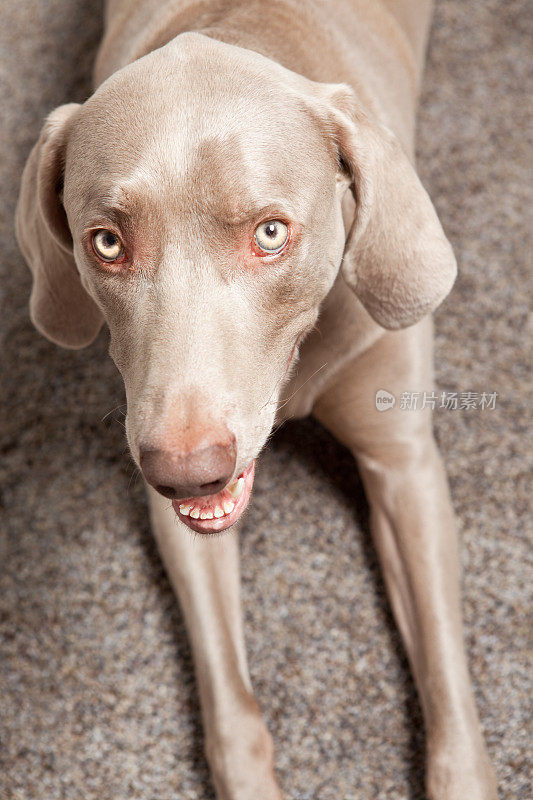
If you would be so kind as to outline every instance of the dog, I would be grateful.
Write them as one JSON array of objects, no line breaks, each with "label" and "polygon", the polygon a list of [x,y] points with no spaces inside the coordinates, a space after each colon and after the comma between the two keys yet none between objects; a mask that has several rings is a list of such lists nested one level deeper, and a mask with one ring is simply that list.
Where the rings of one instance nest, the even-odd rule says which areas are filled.
[{"label": "dog", "polygon": [[285,419],[313,414],[355,456],[369,501],[372,533],[419,694],[427,733],[427,795],[434,800],[495,800],[496,787],[477,717],[462,641],[456,528],[445,473],[433,438],[430,406],[409,415],[392,404],[378,407],[379,392],[428,391],[433,381],[431,313],[451,290],[457,270],[453,252],[414,168],[414,119],[431,12],[430,0],[247,0],[108,0],[104,36],[95,65],[95,93],[84,103],[62,105],[49,115],[24,169],[16,217],[17,242],[34,276],[29,313],[41,334],[64,348],[82,348],[93,341],[105,321],[110,331],[110,354],[123,377],[127,399],[126,433],[131,453],[146,482],[153,531],[166,569],[181,604],[193,650],[205,731],[206,754],[219,800],[278,800],[283,796],[275,777],[273,744],[253,695],[244,648],[239,593],[238,526],[252,494],[255,461],[273,429]]}]

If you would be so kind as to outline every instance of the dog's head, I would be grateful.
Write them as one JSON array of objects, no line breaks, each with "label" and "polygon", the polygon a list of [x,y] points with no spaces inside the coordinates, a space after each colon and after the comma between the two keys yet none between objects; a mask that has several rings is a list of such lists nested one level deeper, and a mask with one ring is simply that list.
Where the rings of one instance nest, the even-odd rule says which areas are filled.
[{"label": "dog's head", "polygon": [[[183,521],[200,531],[220,530],[234,523],[246,505],[253,480],[253,462],[272,428],[277,400],[302,338],[314,325],[321,304],[341,268],[346,280],[372,316],[387,329],[410,325],[437,306],[453,284],[456,262],[428,197],[394,135],[366,115],[348,86],[313,83],[259,55],[194,34],[186,34],[113,75],[85,104],[58,107],[49,117],[25,168],[17,213],[17,239],[34,275],[30,314],[37,328],[54,342],[67,347],[83,347],[93,341],[104,319],[110,328],[112,356],[124,378],[128,402],[127,431],[131,451],[149,483],[172,500]],[[355,221],[346,237],[340,202],[349,186],[355,198]]]}]

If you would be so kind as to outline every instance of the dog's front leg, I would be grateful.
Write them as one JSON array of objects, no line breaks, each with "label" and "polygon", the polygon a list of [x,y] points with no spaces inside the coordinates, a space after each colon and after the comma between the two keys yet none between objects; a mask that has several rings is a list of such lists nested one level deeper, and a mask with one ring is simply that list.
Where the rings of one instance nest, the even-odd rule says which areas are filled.
[{"label": "dog's front leg", "polygon": [[[413,328],[385,335],[366,353],[346,368],[336,384],[330,388],[315,406],[316,416],[356,455],[371,511],[371,527],[395,617],[404,641],[421,701],[427,732],[427,787],[430,800],[494,800],[496,796],[494,779],[481,734],[463,648],[459,588],[459,568],[456,526],[444,470],[433,436],[430,410],[402,410],[399,400],[402,392],[431,391],[431,327],[428,320]],[[376,410],[375,397],[378,389],[385,389],[397,396],[396,407],[383,411]]]},{"label": "dog's front leg", "polygon": [[153,529],[165,567],[181,605],[193,652],[205,731],[206,752],[219,800],[281,800],[282,796],[274,777],[272,739],[266,728],[253,695],[247,666],[241,616],[238,535],[235,531],[222,536],[203,536],[194,534],[179,521],[167,500],[148,487]]}]

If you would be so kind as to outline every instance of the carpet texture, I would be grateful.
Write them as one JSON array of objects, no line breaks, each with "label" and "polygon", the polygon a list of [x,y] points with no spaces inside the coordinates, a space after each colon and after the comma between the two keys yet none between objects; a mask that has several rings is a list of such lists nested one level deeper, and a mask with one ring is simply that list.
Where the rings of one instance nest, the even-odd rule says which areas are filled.
[{"label": "carpet texture", "polygon": [[[34,332],[26,312],[31,279],[14,242],[13,214],[21,170],[46,113],[61,102],[85,100],[90,90],[90,71],[102,24],[100,3],[89,0],[1,0],[1,326],[0,506],[3,550],[0,593],[2,617],[0,797],[16,800],[213,800],[202,748],[200,721],[190,653],[180,615],[152,542],[143,490],[126,455],[120,410],[110,411],[124,402],[121,381],[106,353],[106,333],[88,350],[68,353],[53,346]],[[498,392],[494,410],[437,410],[435,428],[447,466],[460,525],[467,647],[479,708],[503,799],[531,798],[527,758],[531,697],[527,659],[529,583],[527,418],[532,386],[527,384],[528,284],[532,245],[526,170],[532,159],[526,138],[532,16],[526,0],[439,0],[434,18],[419,121],[419,169],[457,253],[460,272],[454,291],[436,315],[437,380],[441,391]],[[260,461],[254,497],[242,537],[244,602],[249,659],[257,696],[276,742],[279,777],[290,800],[423,799],[423,736],[421,715],[399,638],[393,624],[369,535],[365,500],[350,456],[311,420],[283,428]]]}]

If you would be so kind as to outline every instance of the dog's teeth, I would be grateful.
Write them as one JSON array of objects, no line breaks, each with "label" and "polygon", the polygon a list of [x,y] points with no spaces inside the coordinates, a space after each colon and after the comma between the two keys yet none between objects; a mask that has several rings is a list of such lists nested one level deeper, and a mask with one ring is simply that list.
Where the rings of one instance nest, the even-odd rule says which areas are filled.
[{"label": "dog's teeth", "polygon": [[213,519],[213,512],[211,511],[207,511],[206,514],[206,519]]},{"label": "dog's teeth", "polygon": [[221,507],[217,505],[215,508],[214,513],[214,517],[217,518],[221,518],[223,515],[224,517],[224,512],[222,508]]},{"label": "dog's teeth", "polygon": [[238,499],[242,494],[244,487],[244,482],[245,484],[244,478],[241,477],[234,481],[231,485],[227,487],[227,491],[231,494],[234,499]]},{"label": "dog's teeth", "polygon": [[190,512],[190,516],[195,519],[198,519],[200,516],[200,512],[198,508],[192,508],[194,509]]},{"label": "dog's teeth", "polygon": [[183,515],[188,516],[190,512],[191,508],[192,507],[185,504],[180,504],[179,507],[180,513]]},{"label": "dog's teeth", "polygon": [[205,520],[209,518],[207,512],[202,512],[200,515],[200,519],[203,520]]},{"label": "dog's teeth", "polygon": [[228,514],[232,512],[234,508],[235,504],[231,501],[226,501],[223,506],[225,514]]}]

